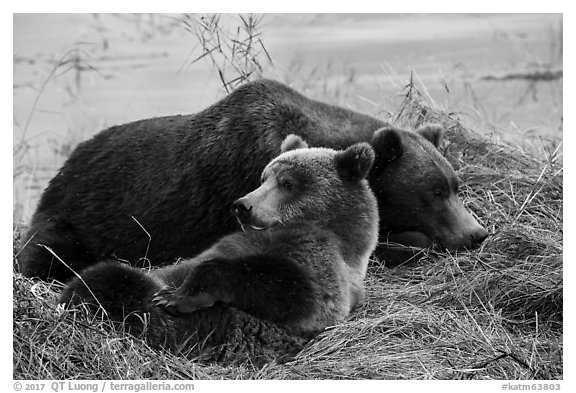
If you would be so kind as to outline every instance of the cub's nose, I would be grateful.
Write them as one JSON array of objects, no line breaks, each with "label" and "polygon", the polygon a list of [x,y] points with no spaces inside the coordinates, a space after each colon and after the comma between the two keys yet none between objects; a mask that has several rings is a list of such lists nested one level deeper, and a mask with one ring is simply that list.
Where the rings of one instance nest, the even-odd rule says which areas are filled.
[{"label": "cub's nose", "polygon": [[249,219],[251,215],[252,207],[249,203],[245,198],[241,198],[232,203],[231,210],[232,214],[237,217],[241,221],[245,221]]}]

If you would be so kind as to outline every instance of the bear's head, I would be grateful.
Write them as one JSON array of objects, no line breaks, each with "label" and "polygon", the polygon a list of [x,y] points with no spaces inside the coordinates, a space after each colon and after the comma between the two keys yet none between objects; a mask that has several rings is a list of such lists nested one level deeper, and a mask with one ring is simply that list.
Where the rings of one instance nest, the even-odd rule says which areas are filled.
[{"label": "bear's head", "polygon": [[434,244],[450,250],[475,248],[489,235],[464,206],[458,195],[459,180],[453,168],[438,150],[443,129],[436,125],[425,125],[413,132],[405,131],[389,126],[376,130],[371,143],[377,155],[369,178],[370,184],[378,200],[381,223],[380,232],[380,239],[405,245],[423,248]]},{"label": "bear's head", "polygon": [[232,209],[243,229],[255,229],[260,230],[301,220],[317,223],[334,231],[354,233],[358,228],[376,238],[378,226],[378,214],[377,203],[366,179],[374,161],[374,152],[369,143],[357,143],[341,151],[325,148],[310,148],[298,135],[288,135],[281,145],[281,154],[270,162],[262,172],[260,187],[234,202]]}]

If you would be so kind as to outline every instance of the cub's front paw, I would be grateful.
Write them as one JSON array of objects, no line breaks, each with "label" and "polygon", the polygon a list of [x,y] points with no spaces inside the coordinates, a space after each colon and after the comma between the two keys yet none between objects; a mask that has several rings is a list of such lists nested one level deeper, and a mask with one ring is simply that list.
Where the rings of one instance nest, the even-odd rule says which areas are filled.
[{"label": "cub's front paw", "polygon": [[152,301],[157,307],[161,308],[166,312],[172,315],[191,313],[198,310],[210,307],[215,303],[217,299],[207,292],[201,292],[193,294],[182,294],[178,289],[172,288],[164,288],[152,296]]},{"label": "cub's front paw", "polygon": [[176,296],[175,297],[176,288],[166,287],[159,291],[154,294],[151,300],[154,305],[162,309],[166,312],[170,314],[175,315],[180,314],[178,307],[178,300]]}]

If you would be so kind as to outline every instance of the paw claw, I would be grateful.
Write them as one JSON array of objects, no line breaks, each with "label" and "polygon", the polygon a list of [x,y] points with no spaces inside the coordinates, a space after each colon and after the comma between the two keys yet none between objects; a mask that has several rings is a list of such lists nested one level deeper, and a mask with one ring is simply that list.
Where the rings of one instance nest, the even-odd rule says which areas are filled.
[{"label": "paw claw", "polygon": [[174,303],[174,289],[170,288],[164,288],[153,295],[151,300],[157,307],[164,308],[170,307],[171,304]]},{"label": "paw claw", "polygon": [[157,292],[152,296],[151,301],[156,307],[160,308],[165,312],[172,315],[177,315],[191,313],[201,309],[209,308],[215,303],[217,299],[207,292],[201,292],[191,295],[176,294],[177,290],[174,288],[163,288]]}]

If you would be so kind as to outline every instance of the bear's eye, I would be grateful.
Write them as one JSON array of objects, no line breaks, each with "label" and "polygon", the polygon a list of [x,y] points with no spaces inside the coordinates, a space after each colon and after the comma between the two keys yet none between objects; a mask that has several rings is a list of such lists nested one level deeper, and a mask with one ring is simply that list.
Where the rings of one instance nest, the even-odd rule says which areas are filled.
[{"label": "bear's eye", "polygon": [[280,182],[281,187],[289,191],[293,188],[293,184],[291,180],[287,179],[285,179]]},{"label": "bear's eye", "polygon": [[440,198],[444,198],[445,196],[445,195],[444,191],[440,188],[436,188],[434,191],[434,196]]}]

